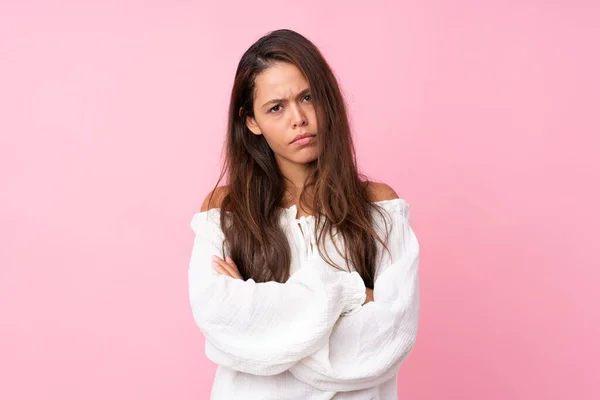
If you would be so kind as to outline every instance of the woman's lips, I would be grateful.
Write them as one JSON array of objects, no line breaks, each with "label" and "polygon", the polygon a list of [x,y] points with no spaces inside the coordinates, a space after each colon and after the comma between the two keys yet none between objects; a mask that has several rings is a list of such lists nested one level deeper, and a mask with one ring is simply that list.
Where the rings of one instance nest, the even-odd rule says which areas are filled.
[{"label": "woman's lips", "polygon": [[297,145],[303,145],[311,143],[315,140],[316,140],[316,136],[310,136],[301,139],[295,140],[297,141],[292,142],[292,144]]}]

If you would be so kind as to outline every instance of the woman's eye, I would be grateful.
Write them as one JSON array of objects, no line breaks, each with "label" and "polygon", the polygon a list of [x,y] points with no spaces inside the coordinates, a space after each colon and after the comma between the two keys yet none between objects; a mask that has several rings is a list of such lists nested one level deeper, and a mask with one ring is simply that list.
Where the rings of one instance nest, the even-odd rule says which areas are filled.
[{"label": "woman's eye", "polygon": [[307,95],[303,98],[306,99],[308,96],[310,102],[311,95]]},{"label": "woman's eye", "polygon": [[280,109],[277,107],[280,107],[280,105],[277,105],[275,106],[268,111],[271,112],[276,112]]}]

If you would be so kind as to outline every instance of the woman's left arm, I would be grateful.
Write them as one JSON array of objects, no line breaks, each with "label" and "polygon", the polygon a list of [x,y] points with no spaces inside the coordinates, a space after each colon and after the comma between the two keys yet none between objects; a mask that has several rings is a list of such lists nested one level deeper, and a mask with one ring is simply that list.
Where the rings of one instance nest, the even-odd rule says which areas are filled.
[{"label": "woman's left arm", "polygon": [[327,344],[309,356],[292,366],[289,371],[298,379],[319,389],[327,391],[346,391],[359,390],[377,385],[394,377],[400,365],[414,346],[417,335],[420,299],[418,270],[420,249],[418,241],[409,223],[408,207],[393,211],[392,229],[390,235],[391,256],[383,263],[384,267],[379,269],[373,292],[374,300],[362,306],[359,312],[340,318],[336,323]]}]

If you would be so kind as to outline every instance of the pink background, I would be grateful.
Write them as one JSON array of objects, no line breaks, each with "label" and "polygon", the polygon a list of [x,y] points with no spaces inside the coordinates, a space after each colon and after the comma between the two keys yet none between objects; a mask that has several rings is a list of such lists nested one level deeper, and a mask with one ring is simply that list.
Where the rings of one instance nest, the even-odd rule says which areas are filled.
[{"label": "pink background", "polygon": [[193,237],[189,222],[217,177],[229,92],[237,63],[246,48],[268,30],[287,27],[306,35],[320,47],[339,78],[350,109],[362,171],[393,186],[412,206],[412,223],[421,243],[422,314],[417,345],[400,371],[400,399],[600,399],[599,234],[600,225],[599,20],[600,5],[592,1],[439,1],[297,2],[103,1],[93,2],[16,0],[0,4],[0,399],[207,399],[216,367],[203,356],[203,337],[193,321],[187,295],[187,269]]}]

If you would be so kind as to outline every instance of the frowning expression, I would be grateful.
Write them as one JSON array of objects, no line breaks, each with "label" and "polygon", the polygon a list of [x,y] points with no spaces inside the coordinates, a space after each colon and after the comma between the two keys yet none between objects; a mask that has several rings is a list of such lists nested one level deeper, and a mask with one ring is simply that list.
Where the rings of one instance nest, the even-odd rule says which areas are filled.
[{"label": "frowning expression", "polygon": [[[274,151],[276,158],[284,159],[292,162],[305,164],[316,159],[317,155],[317,120],[309,83],[300,70],[293,64],[278,61],[256,77],[253,104],[254,117],[247,117],[246,124],[250,131],[256,135],[263,135],[270,147]],[[303,139],[295,140],[298,135],[309,135]]]}]

